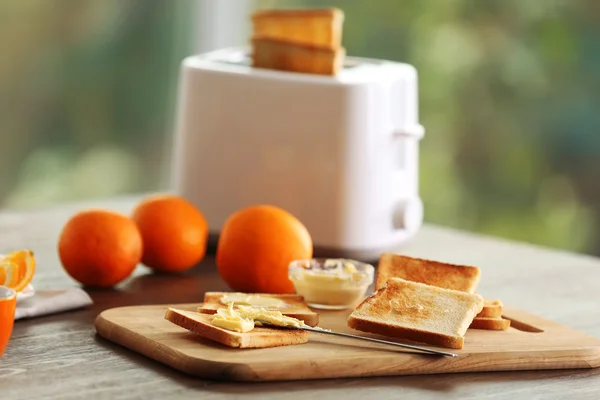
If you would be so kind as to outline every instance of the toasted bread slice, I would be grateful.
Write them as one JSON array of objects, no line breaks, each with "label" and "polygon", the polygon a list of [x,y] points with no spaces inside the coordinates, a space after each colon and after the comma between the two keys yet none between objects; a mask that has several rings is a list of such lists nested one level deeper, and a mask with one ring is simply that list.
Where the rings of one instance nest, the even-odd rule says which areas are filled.
[{"label": "toasted bread slice", "polygon": [[376,289],[382,288],[386,283],[389,278],[394,277],[448,289],[463,291],[469,293],[474,293],[480,280],[481,272],[478,267],[456,265],[434,261],[414,258],[397,254],[385,253],[380,256],[379,264],[377,268]]},{"label": "toasted bread slice", "polygon": [[496,330],[507,330],[510,326],[510,320],[501,318],[502,317],[492,318],[481,317],[477,317],[471,322],[470,329]]},{"label": "toasted bread slice", "polygon": [[293,330],[287,329],[283,330],[255,327],[251,332],[240,333],[228,330],[212,325],[211,321],[214,317],[212,315],[170,308],[168,308],[164,318],[179,326],[203,337],[220,343],[226,346],[238,348],[265,348],[306,343],[308,340],[308,332],[301,330]]},{"label": "toasted bread slice", "polygon": [[[272,297],[282,301],[284,304],[279,307],[262,307],[271,310],[281,311],[283,315],[298,319],[304,322],[305,324],[313,327],[318,325],[319,319],[319,315],[310,309],[302,296],[294,294],[263,294],[249,293],[246,295],[259,295],[262,297]],[[223,296],[229,294],[226,292],[206,292],[204,296],[204,301],[197,311],[201,313],[210,314],[214,314],[220,308],[226,307],[219,301]]]},{"label": "toasted bread slice", "polygon": [[347,325],[351,328],[363,331],[451,348],[458,349],[462,348],[464,343],[464,335],[476,314],[483,308],[483,299],[480,295],[442,288],[397,278],[390,278],[385,286],[363,301],[348,318]]},{"label": "toasted bread slice", "polygon": [[252,63],[253,67],[295,72],[325,75],[335,75],[341,70],[345,55],[345,48],[340,48],[334,49],[294,43],[289,41],[258,37],[252,37]]},{"label": "toasted bread slice", "polygon": [[484,306],[482,310],[475,318],[498,318],[502,315],[503,305],[500,300],[494,300],[492,301],[488,300],[484,300]]},{"label": "toasted bread slice", "polygon": [[253,25],[253,36],[261,37],[279,40],[284,40],[295,43],[336,49],[341,45],[344,17],[343,11],[335,8],[327,9],[287,10],[265,10],[255,12],[251,17]]}]

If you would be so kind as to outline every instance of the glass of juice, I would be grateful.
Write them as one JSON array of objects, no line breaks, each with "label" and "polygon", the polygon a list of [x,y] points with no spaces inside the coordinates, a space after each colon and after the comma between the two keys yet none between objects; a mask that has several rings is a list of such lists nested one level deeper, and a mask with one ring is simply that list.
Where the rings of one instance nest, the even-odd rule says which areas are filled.
[{"label": "glass of juice", "polygon": [[16,306],[16,292],[9,288],[0,285],[0,358],[2,356],[12,333]]}]

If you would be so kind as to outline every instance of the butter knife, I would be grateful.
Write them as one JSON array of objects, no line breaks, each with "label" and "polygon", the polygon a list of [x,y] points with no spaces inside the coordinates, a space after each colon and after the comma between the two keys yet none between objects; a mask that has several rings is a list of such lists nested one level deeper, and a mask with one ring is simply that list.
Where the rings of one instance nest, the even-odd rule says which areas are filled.
[{"label": "butter knife", "polygon": [[257,320],[261,325],[263,327],[279,329],[298,330],[302,330],[321,334],[325,334],[342,337],[367,341],[382,344],[390,345],[418,351],[425,353],[440,355],[451,357],[458,357],[458,354],[431,349],[424,347],[389,341],[367,337],[337,332],[316,327],[300,326],[302,327],[286,326],[280,326]]}]

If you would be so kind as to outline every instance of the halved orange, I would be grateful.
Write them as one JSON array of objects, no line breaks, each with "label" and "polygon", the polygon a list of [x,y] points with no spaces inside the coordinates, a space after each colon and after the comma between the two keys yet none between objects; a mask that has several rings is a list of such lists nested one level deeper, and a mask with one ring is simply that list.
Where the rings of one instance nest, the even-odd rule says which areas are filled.
[{"label": "halved orange", "polygon": [[0,255],[0,285],[5,286],[19,292],[23,290],[31,281],[35,272],[35,268],[36,264],[34,255],[31,250],[20,250],[4,255]]}]

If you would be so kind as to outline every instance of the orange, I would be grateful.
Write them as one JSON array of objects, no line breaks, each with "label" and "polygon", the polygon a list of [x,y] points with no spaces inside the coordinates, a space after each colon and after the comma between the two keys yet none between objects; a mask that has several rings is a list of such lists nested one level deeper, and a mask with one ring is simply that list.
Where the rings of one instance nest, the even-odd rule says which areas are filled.
[{"label": "orange", "polygon": [[17,292],[22,291],[31,281],[34,275],[36,264],[32,250],[20,250],[4,255],[0,255],[0,285],[2,285],[12,289]]},{"label": "orange", "polygon": [[312,257],[312,240],[306,228],[295,216],[280,208],[268,205],[259,205],[243,209],[231,215],[224,223],[217,246],[216,261],[220,275],[227,284],[235,291],[254,293],[294,293],[294,287],[288,276],[288,266],[291,261],[298,259],[308,259]]},{"label": "orange", "polygon": [[11,336],[13,328],[16,305],[16,292],[12,289],[0,286],[0,358],[2,356]]},{"label": "orange", "polygon": [[208,224],[203,214],[192,204],[184,198],[173,195],[154,195],[142,201],[135,209],[132,217],[137,225],[142,237],[144,248],[142,259],[143,264],[152,269],[163,272],[181,272],[189,269],[201,261],[205,257],[208,235]]},{"label": "orange", "polygon": [[86,286],[105,287],[113,286],[130,276],[140,261],[143,249],[141,236],[134,222],[129,218],[116,212],[105,210],[87,210],[75,214],[66,224],[60,234],[58,245],[59,257],[66,272],[74,279]]}]

